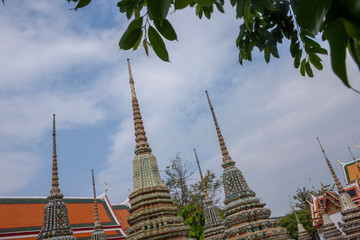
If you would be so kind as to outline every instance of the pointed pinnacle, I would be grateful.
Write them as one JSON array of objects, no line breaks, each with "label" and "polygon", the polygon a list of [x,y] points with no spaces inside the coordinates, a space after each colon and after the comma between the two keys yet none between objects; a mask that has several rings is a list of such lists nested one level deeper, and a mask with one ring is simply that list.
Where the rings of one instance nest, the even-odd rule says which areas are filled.
[{"label": "pointed pinnacle", "polygon": [[94,208],[95,216],[94,218],[95,222],[94,227],[95,231],[97,229],[102,229],[101,222],[100,224],[99,217],[98,208],[97,204],[96,195],[95,183],[94,176],[94,172],[92,168],[92,179],[93,187],[94,203]]},{"label": "pointed pinnacle", "polygon": [[300,222],[300,221],[294,208],[290,200],[289,202],[290,206],[296,218],[298,225]]},{"label": "pointed pinnacle", "polygon": [[223,160],[224,161],[231,161],[231,159],[229,155],[228,154],[227,148],[225,144],[224,140],[222,136],[222,134],[215,115],[214,110],[211,103],[209,96],[207,91],[205,91],[205,92],[207,96],[208,102],[213,118],[217,133],[220,146],[222,152]]},{"label": "pointed pinnacle", "polygon": [[52,187],[50,191],[50,197],[58,197],[62,198],[62,194],[60,192],[59,184],[57,159],[56,144],[56,131],[55,118],[55,114],[53,114],[53,155],[52,177]]},{"label": "pointed pinnacle", "polygon": [[146,132],[145,132],[141,114],[138,101],[136,95],[135,91],[134,82],[132,75],[129,58],[128,60],[127,58],[129,74],[129,83],[130,83],[132,99],[133,113],[134,124],[135,134],[136,140],[135,138],[136,143],[135,154],[137,154],[143,152],[151,152],[151,149],[147,141]]},{"label": "pointed pinnacle", "polygon": [[339,192],[339,193],[344,192],[344,191],[343,187],[338,178],[328,158],[322,146],[318,137],[317,138],[317,139],[319,143],[321,149],[325,158],[327,164],[334,179],[336,185]]},{"label": "pointed pinnacle", "polygon": [[206,186],[202,173],[198,158],[195,148],[194,147],[194,151],[197,163],[198,166],[201,179],[201,182],[204,193],[205,200],[205,204],[209,205],[213,203],[212,202],[208,194]]}]

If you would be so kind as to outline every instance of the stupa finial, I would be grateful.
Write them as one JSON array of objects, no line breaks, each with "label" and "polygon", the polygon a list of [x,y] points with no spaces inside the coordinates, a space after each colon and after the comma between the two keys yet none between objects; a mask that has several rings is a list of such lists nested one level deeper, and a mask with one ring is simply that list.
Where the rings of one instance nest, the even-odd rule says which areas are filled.
[{"label": "stupa finial", "polygon": [[296,218],[298,225],[300,222],[300,221],[294,208],[291,201],[289,199],[289,203],[290,207],[294,214]]},{"label": "stupa finial", "polygon": [[55,118],[55,114],[53,114],[53,154],[53,158],[52,177],[52,187],[50,191],[50,196],[48,197],[58,197],[62,198],[63,196],[60,192],[59,184],[57,159],[56,142],[56,131]]},{"label": "stupa finial", "polygon": [[213,118],[215,125],[217,133],[220,146],[222,153],[224,163],[226,161],[231,161],[231,159],[228,153],[227,148],[224,141],[223,137],[215,115],[214,110],[211,103],[209,96],[207,91],[204,92],[206,93],[209,105]]},{"label": "stupa finial", "polygon": [[133,112],[134,125],[136,141],[136,145],[135,154],[137,154],[141,152],[151,152],[151,149],[147,141],[146,132],[145,132],[141,114],[138,101],[136,95],[134,84],[134,81],[132,75],[130,64],[130,60],[128,58],[127,60],[128,64],[129,76],[129,81],[131,89],[132,100]]},{"label": "stupa finial", "polygon": [[204,193],[205,201],[206,204],[211,204],[211,200],[208,194],[204,178],[203,177],[201,169],[198,158],[195,148],[194,147],[194,151],[197,163],[198,166],[201,179],[201,182]]},{"label": "stupa finial", "polygon": [[94,172],[92,168],[92,181],[93,187],[94,203],[94,210],[95,214],[94,221],[95,219],[94,229],[96,230],[98,229],[102,229],[101,222],[100,224],[98,209],[96,197],[96,189],[95,187]]},{"label": "stupa finial", "polygon": [[318,137],[317,138],[317,139],[319,143],[320,147],[322,151],[328,166],[333,177],[336,185],[339,192],[339,193],[344,192],[344,191],[343,187],[338,178],[325,152],[322,146]]}]

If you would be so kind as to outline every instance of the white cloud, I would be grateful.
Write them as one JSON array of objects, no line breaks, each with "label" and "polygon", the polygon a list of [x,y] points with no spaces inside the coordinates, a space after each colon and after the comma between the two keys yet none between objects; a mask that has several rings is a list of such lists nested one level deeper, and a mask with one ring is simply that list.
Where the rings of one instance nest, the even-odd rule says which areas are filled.
[{"label": "white cloud", "polygon": [[[359,96],[344,87],[331,71],[326,60],[323,72],[317,72],[314,79],[302,78],[286,55],[266,65],[260,55],[255,54],[259,59],[242,67],[237,63],[237,51],[235,43],[239,22],[234,20],[233,9],[227,9],[230,15],[216,14],[212,20],[197,20],[192,9],[177,12],[169,18],[178,33],[180,42],[167,42],[171,63],[161,62],[150,49],[150,57],[146,57],[141,48],[135,52],[118,51],[117,42],[125,25],[118,19],[121,29],[104,26],[95,28],[80,17],[81,13],[64,10],[61,4],[54,5],[44,1],[26,1],[23,8],[14,9],[9,6],[5,15],[0,16],[0,31],[6,33],[0,36],[0,41],[5,48],[0,48],[0,66],[2,74],[0,88],[3,94],[0,100],[1,164],[9,169],[6,179],[12,179],[11,175],[23,170],[29,154],[35,159],[39,159],[45,132],[50,130],[52,113],[57,113],[58,130],[80,128],[102,124],[108,128],[118,121],[111,134],[108,154],[97,172],[98,183],[108,182],[110,199],[113,203],[123,201],[132,187],[132,163],[135,145],[126,57],[130,56],[135,84],[146,131],[150,144],[162,170],[169,163],[168,159],[180,151],[182,157],[195,165],[193,151],[196,146],[203,171],[210,167],[218,176],[222,174],[220,150],[204,91],[208,88],[228,150],[247,180],[250,187],[265,201],[276,216],[288,212],[288,195],[294,194],[297,187],[308,185],[308,177],[313,178],[315,183],[332,181],[314,138],[319,135],[333,160],[336,153],[343,159],[349,158],[345,147],[355,141],[360,142],[359,113],[356,108]],[[20,173],[16,183],[0,187],[0,194],[16,194],[33,181],[35,172],[39,165],[35,164],[26,175]],[[62,178],[63,189],[70,187],[81,189],[76,194],[87,195],[89,188],[69,183]],[[83,171],[100,159],[87,159],[82,169],[62,169],[75,176],[77,171]],[[351,64],[349,76],[359,75],[357,69]],[[20,149],[25,147],[34,151],[24,153]],[[16,158],[12,165],[5,165]],[[104,18],[104,11],[98,14]],[[17,16],[22,10],[24,15]]]}]

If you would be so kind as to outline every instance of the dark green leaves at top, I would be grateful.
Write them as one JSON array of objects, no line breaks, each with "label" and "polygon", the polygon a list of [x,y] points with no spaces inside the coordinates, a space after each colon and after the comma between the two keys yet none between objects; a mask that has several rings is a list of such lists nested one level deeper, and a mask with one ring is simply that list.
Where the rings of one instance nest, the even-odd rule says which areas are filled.
[{"label": "dark green leaves at top", "polygon": [[291,0],[291,4],[295,14],[298,25],[302,28],[306,29],[308,33],[310,33],[313,38],[319,32],[320,26],[323,21],[328,9],[329,9],[333,0]]},{"label": "dark green leaves at top", "polygon": [[136,19],[131,22],[119,41],[119,45],[121,49],[128,50],[134,47],[141,37],[142,35],[142,29],[143,17],[139,17],[141,18]]},{"label": "dark green leaves at top", "polygon": [[192,1],[193,0],[175,0],[175,4],[173,5],[175,5],[175,9],[182,9],[188,6]]},{"label": "dark green leaves at top", "polygon": [[165,19],[162,21],[155,19],[154,20],[154,24],[156,28],[160,33],[160,34],[168,40],[173,41],[173,40],[177,40],[177,35],[174,29],[170,23],[167,19]]},{"label": "dark green leaves at top", "polygon": [[346,86],[351,88],[348,81],[345,62],[346,56],[346,47],[348,36],[345,30],[342,20],[339,19],[331,23],[325,28],[324,33],[329,42],[330,46],[330,52],[332,68],[335,73],[342,81]]},{"label": "dark green leaves at top", "polygon": [[161,37],[157,31],[151,26],[149,26],[148,33],[149,40],[151,44],[154,51],[158,57],[164,61],[169,61],[169,58],[168,53],[166,49],[166,47]]},{"label": "dark green leaves at top", "polygon": [[76,11],[78,8],[81,8],[86,6],[92,1],[90,0],[79,0],[79,1],[76,7],[75,8]]},{"label": "dark green leaves at top", "polygon": [[149,12],[152,19],[156,19],[163,20],[165,19],[168,13],[170,6],[170,0],[147,0],[147,7]]}]

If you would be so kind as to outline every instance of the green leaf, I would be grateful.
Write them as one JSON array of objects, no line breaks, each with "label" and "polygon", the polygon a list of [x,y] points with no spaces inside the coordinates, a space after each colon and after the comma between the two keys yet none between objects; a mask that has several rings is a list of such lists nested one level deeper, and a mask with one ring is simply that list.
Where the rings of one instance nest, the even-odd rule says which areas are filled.
[{"label": "green leaf", "polygon": [[311,67],[308,61],[307,63],[306,61],[305,66],[306,72],[309,77],[314,77]]},{"label": "green leaf", "polygon": [[358,67],[360,71],[360,46],[358,42],[354,39],[353,38],[349,38],[348,47],[350,53],[353,58],[353,59],[358,66]]},{"label": "green leaf", "polygon": [[148,33],[149,40],[151,44],[154,51],[158,57],[164,61],[169,61],[169,58],[168,53],[166,49],[166,47],[161,37],[157,31],[151,26],[149,26]]},{"label": "green leaf", "polygon": [[276,44],[270,43],[269,44],[269,49],[271,53],[275,58],[279,58],[279,55],[278,50]]},{"label": "green leaf", "polygon": [[173,41],[173,40],[177,40],[177,35],[174,29],[170,23],[167,19],[165,19],[161,22],[160,20],[154,19],[154,24],[156,28],[160,33],[160,34],[168,40]]},{"label": "green leaf", "polygon": [[321,58],[316,55],[318,54],[314,53],[311,52],[309,55],[309,59],[311,64],[316,68],[319,70],[322,70],[323,68],[323,66],[321,62]]},{"label": "green leaf", "polygon": [[270,59],[270,51],[268,45],[266,45],[264,49],[264,54],[265,62],[268,63],[269,63]]},{"label": "green leaf", "polygon": [[141,16],[141,18],[133,20],[129,25],[127,29],[122,36],[119,42],[119,45],[121,49],[127,50],[133,47],[138,40],[141,36],[142,34],[142,29],[141,31],[143,19]]},{"label": "green leaf", "polygon": [[294,66],[295,68],[299,68],[300,64],[300,62],[302,54],[302,50],[299,50],[296,54],[295,58],[294,59]]},{"label": "green leaf", "polygon": [[327,53],[328,53],[326,49],[322,48],[311,48],[310,50],[313,52],[321,54],[323,54],[327,55]]},{"label": "green leaf", "polygon": [[230,2],[233,8],[236,4],[238,2],[236,1],[238,0],[230,0]]},{"label": "green leaf", "polygon": [[305,76],[305,69],[306,59],[304,58],[301,62],[300,68],[300,72],[302,76]]},{"label": "green leaf", "polygon": [[170,6],[170,0],[147,0],[147,7],[152,17],[160,20],[164,20],[166,17],[168,13]]},{"label": "green leaf", "polygon": [[348,81],[345,62],[346,58],[346,47],[348,36],[346,32],[341,19],[339,19],[333,22],[332,22],[324,29],[324,33],[329,42],[330,46],[330,52],[332,68],[335,73],[342,81],[347,87],[351,88],[351,87]]},{"label": "green leaf", "polygon": [[175,9],[182,9],[186,7],[190,4],[192,0],[175,0],[175,4],[173,5],[175,5]]},{"label": "green leaf", "polygon": [[203,6],[207,7],[211,5],[216,1],[214,0],[195,0],[195,2],[202,6]]},{"label": "green leaf", "polygon": [[236,12],[236,16],[237,18],[241,18],[245,15],[244,14],[245,0],[237,0]]},{"label": "green leaf", "polygon": [[243,18],[246,28],[250,31],[249,23],[250,7],[251,0],[245,0],[244,11],[244,20]]},{"label": "green leaf", "polygon": [[124,50],[128,50],[131,48],[133,48],[136,43],[141,36],[142,32],[141,28],[138,28],[128,34],[125,35],[125,32],[124,34],[120,40],[119,43],[120,48]]},{"label": "green leaf", "polygon": [[79,1],[76,7],[75,8],[76,11],[78,8],[81,8],[86,6],[92,1],[90,0],[79,0]]},{"label": "green leaf", "polygon": [[218,10],[222,13],[224,13],[224,9],[222,4],[217,1],[215,1],[215,4]]},{"label": "green leaf", "polygon": [[302,39],[306,45],[310,46],[308,47],[321,48],[320,44],[315,41],[311,39],[306,36],[303,36]]},{"label": "green leaf", "polygon": [[138,47],[141,41],[143,33],[143,32],[142,30],[140,36],[135,44],[134,44],[133,48],[134,52]]},{"label": "green leaf", "polygon": [[300,27],[306,29],[311,35],[313,38],[318,33],[321,25],[327,12],[331,5],[332,0],[291,0],[291,5],[296,17],[297,23]]}]

